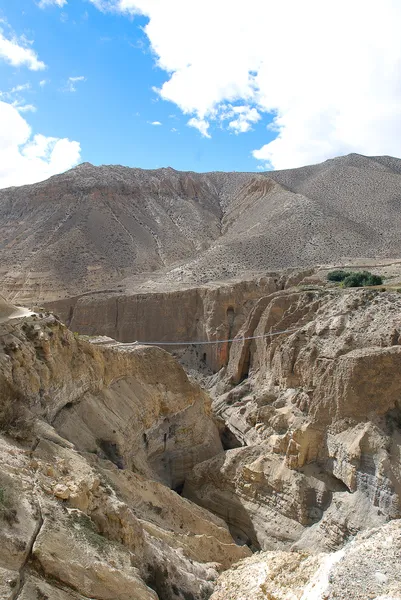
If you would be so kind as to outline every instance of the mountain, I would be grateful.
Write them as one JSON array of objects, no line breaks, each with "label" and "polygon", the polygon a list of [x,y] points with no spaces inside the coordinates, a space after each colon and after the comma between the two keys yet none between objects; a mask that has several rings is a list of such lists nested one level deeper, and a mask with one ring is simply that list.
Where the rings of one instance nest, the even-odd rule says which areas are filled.
[{"label": "mountain", "polygon": [[401,249],[401,160],[389,157],[368,157],[352,154],[316,165],[290,170],[261,173],[207,173],[181,172],[166,168],[149,171],[118,166],[96,166],[86,163],[44,182],[0,191],[0,235],[2,288],[7,298],[18,301],[55,299],[101,288],[126,286],[129,281],[158,276],[167,283],[199,283],[278,268],[337,262],[357,258],[381,258],[399,256]]}]

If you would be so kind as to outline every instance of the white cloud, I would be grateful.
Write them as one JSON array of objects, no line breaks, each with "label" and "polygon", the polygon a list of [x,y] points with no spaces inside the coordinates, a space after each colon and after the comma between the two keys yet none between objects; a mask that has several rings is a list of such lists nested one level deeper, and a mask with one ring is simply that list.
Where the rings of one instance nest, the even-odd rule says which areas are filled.
[{"label": "white cloud", "polygon": [[30,83],[25,83],[27,84],[22,84],[15,86],[11,89],[9,93],[11,94],[16,93],[30,89],[31,87]]},{"label": "white cloud", "polygon": [[20,112],[36,112],[36,107],[32,104],[27,103],[23,97],[21,96],[21,92],[27,91],[31,89],[31,83],[26,83],[24,84],[19,84],[15,86],[8,91],[0,91],[0,97],[3,101],[7,101]]},{"label": "white cloud", "polygon": [[75,141],[44,136],[39,134],[33,135],[31,128],[25,119],[20,114],[17,109],[10,104],[0,101],[0,188],[37,182],[64,171],[77,164],[80,160],[80,144]]},{"label": "white cloud", "polygon": [[34,105],[30,104],[21,104],[17,102],[14,102],[12,105],[20,112],[24,113],[25,112],[36,112],[37,108]]},{"label": "white cloud", "polygon": [[86,80],[85,76],[77,76],[73,77],[69,77],[65,89],[64,87],[64,91],[71,92],[76,92],[77,90],[76,85],[77,84],[75,83],[87,81]]},{"label": "white cloud", "polygon": [[[145,30],[160,67],[166,71],[167,79],[158,92],[161,97],[174,103],[190,117],[188,124],[199,129],[203,135],[209,136],[212,123],[221,124],[227,105],[247,107],[248,115],[270,114],[275,117],[275,131],[266,131],[266,144],[254,152],[254,157],[276,168],[294,167],[350,152],[401,155],[401,45],[399,41],[401,22],[401,3],[397,0],[326,0],[248,0],[246,4],[238,0],[111,0],[107,1],[91,0],[100,8],[135,14],[140,12],[150,18]],[[239,133],[248,130],[255,121],[240,114],[222,121],[233,131]]]},{"label": "white cloud", "polygon": [[17,38],[14,34],[9,40],[0,29],[0,57],[13,66],[26,66],[31,70],[36,71],[45,69],[46,67],[45,63],[39,60],[37,54],[29,46],[30,43],[24,38]]},{"label": "white cloud", "polygon": [[121,7],[119,0],[89,0],[95,7],[103,12],[117,10],[123,10]]},{"label": "white cloud", "polygon": [[62,7],[67,4],[67,0],[39,0],[38,5],[40,8],[44,8],[48,6],[55,6]]},{"label": "white cloud", "polygon": [[209,127],[209,123],[205,120],[200,118],[192,117],[187,123],[188,126],[196,128],[201,134],[204,137],[210,138],[211,136],[208,131]]},{"label": "white cloud", "polygon": [[163,124],[159,121],[154,121],[152,122],[148,121],[148,123],[154,126],[160,126]]},{"label": "white cloud", "polygon": [[248,106],[233,106],[229,112],[227,118],[236,117],[228,123],[228,127],[233,130],[236,134],[248,132],[252,128],[252,124],[257,123],[261,118],[261,116],[257,110]]},{"label": "white cloud", "polygon": [[39,83],[40,86],[43,87],[48,83],[47,80],[41,80]]}]

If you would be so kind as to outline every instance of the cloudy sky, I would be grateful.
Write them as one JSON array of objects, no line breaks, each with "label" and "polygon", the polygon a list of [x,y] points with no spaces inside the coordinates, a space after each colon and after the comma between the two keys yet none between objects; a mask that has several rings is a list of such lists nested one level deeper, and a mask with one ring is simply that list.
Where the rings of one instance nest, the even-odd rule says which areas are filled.
[{"label": "cloudy sky", "polygon": [[257,170],[291,168],[322,161],[331,157],[352,152],[401,156],[401,1],[393,0],[221,0],[0,0],[0,187],[35,182],[85,161],[100,164],[120,164],[150,168],[169,166],[184,170]]}]

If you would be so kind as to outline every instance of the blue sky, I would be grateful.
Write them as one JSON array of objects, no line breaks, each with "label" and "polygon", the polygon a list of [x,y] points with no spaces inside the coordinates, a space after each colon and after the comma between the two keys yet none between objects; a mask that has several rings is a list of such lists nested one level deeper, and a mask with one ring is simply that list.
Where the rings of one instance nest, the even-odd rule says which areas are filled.
[{"label": "blue sky", "polygon": [[[252,156],[252,150],[266,142],[268,117],[245,137],[216,127],[212,139],[203,137],[196,129],[186,126],[188,119],[173,103],[161,99],[152,88],[160,87],[167,78],[167,74],[157,66],[147,38],[142,29],[148,19],[142,16],[131,18],[118,14],[103,14],[88,2],[76,0],[61,9],[54,5],[41,10],[33,0],[0,0],[0,14],[19,35],[24,34],[34,40],[35,52],[48,65],[44,71],[30,72],[24,66],[15,68],[4,62],[0,62],[0,79],[2,92],[30,82],[32,88],[23,94],[26,101],[33,104],[37,110],[26,117],[33,130],[48,136],[80,140],[82,160],[97,164],[120,164],[145,168],[168,166],[181,170],[256,170],[258,163]],[[68,92],[68,77],[82,77],[86,79],[75,84],[75,92]],[[48,81],[42,88],[39,82],[44,80]],[[150,125],[159,121],[162,125]]]},{"label": "blue sky", "polygon": [[85,161],[97,164],[120,164],[145,168],[168,166],[182,170],[238,170],[251,171],[299,167],[351,152],[401,156],[401,45],[398,38],[401,25],[401,3],[396,0],[332,0],[181,0],[0,0],[0,187],[38,181]]}]

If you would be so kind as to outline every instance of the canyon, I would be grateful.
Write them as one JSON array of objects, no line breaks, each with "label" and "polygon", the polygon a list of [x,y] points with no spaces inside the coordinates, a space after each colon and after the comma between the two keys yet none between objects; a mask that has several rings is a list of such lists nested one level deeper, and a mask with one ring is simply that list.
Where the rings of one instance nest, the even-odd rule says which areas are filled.
[{"label": "canyon", "polygon": [[[0,310],[0,596],[8,600],[340,600],[397,600],[401,598],[401,263],[397,258],[400,160],[350,155],[310,167],[266,174],[181,174],[171,169],[143,172],[138,169],[84,165],[44,183],[0,192],[3,270]],[[384,278],[383,286],[348,290],[327,280],[328,271],[340,267],[371,270]]]}]

